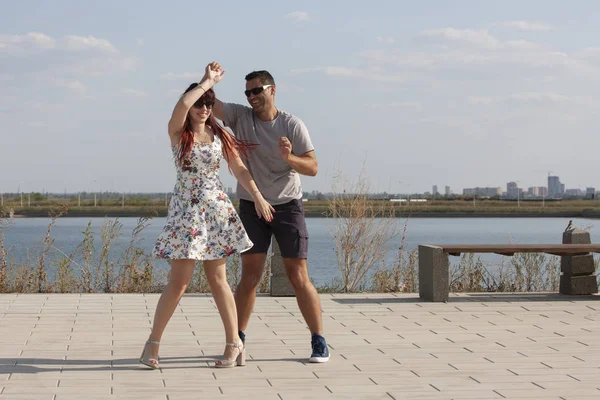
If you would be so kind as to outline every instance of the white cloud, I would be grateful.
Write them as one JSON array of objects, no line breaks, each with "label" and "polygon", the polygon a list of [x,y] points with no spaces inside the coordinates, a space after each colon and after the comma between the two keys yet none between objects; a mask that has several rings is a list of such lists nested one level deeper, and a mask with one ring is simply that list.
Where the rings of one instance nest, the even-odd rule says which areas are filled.
[{"label": "white cloud", "polygon": [[488,105],[495,101],[496,100],[492,97],[474,96],[469,96],[467,99],[468,103],[474,105]]},{"label": "white cloud", "polygon": [[[107,40],[91,36],[84,36],[70,35],[57,39],[38,32],[32,32],[22,35],[0,35],[0,54],[17,55],[26,56],[29,67],[25,73],[28,79],[32,77],[45,81],[51,81],[54,76],[73,76],[103,76],[114,73],[134,71],[138,63],[138,58],[120,54],[114,45]],[[69,86],[63,82],[62,86],[81,92],[85,91],[85,86],[74,83]],[[16,72],[14,79],[19,79]],[[2,76],[1,81],[7,80]]]},{"label": "white cloud", "polygon": [[93,50],[108,52],[117,52],[117,49],[108,40],[89,36],[86,37],[82,36],[70,35],[66,36],[61,39],[56,39],[43,33],[35,32],[31,32],[21,35],[14,35],[0,34],[0,51],[17,51],[47,50],[60,49],[72,51]]},{"label": "white cloud", "polygon": [[488,105],[496,103],[513,102],[542,102],[563,103],[577,100],[567,96],[551,92],[522,92],[520,93],[515,93],[504,96],[468,96],[467,101],[473,105]]},{"label": "white cloud", "polygon": [[302,21],[308,21],[311,19],[310,15],[306,12],[302,11],[297,11],[286,14],[285,17],[287,19],[291,19],[297,21],[297,22]]},{"label": "white cloud", "polygon": [[[443,28],[424,31],[420,33],[410,50],[404,48],[383,48],[359,53],[358,64],[356,58],[349,58],[348,62],[353,67],[341,65],[330,65],[293,69],[289,72],[298,74],[309,73],[321,73],[332,77],[368,80],[377,82],[394,83],[420,82],[430,87],[450,86],[458,82],[476,82],[480,85],[506,83],[524,79],[531,83],[557,83],[568,77],[574,79],[583,78],[596,81],[600,80],[600,48],[594,47],[568,53],[556,51],[548,46],[524,40],[500,40],[486,30]],[[546,96],[546,101],[557,101],[556,97]],[[479,98],[473,100],[483,104],[488,100]],[[382,43],[386,39],[379,36],[378,41]],[[533,92],[536,88],[527,88]]]},{"label": "white cloud", "polygon": [[346,77],[353,76],[361,76],[364,74],[361,70],[344,67],[338,66],[325,66],[321,67],[313,67],[309,68],[293,69],[289,71],[292,73],[296,73],[298,74],[316,72],[323,72],[327,75],[334,76],[342,76]]},{"label": "white cloud", "polygon": [[170,97],[180,97],[183,93],[184,90],[180,88],[178,89],[169,89],[167,92],[167,96]]},{"label": "white cloud", "polygon": [[144,97],[148,96],[148,93],[143,91],[138,90],[129,88],[125,88],[120,92],[124,95],[136,97]]},{"label": "white cloud", "polygon": [[542,101],[563,102],[572,100],[569,97],[555,93],[545,93],[527,92],[524,93],[516,93],[509,96],[509,100],[526,101]]},{"label": "white cloud", "polygon": [[136,38],[136,43],[139,47],[143,47],[145,44],[145,40],[142,38],[138,38],[137,40]]},{"label": "white cloud", "polygon": [[14,35],[0,34],[0,51],[4,50],[5,51],[24,50],[28,48],[35,48],[45,50],[56,48],[56,40],[49,36],[38,32],[30,32],[23,35]]},{"label": "white cloud", "polygon": [[440,29],[433,29],[422,31],[419,36],[445,39],[450,41],[463,42],[479,46],[481,47],[494,48],[498,46],[499,40],[491,36],[487,30],[475,30],[465,29],[444,28]]},{"label": "white cloud", "polygon": [[555,30],[555,28],[549,25],[537,22],[526,21],[520,20],[510,21],[499,23],[494,26],[500,26],[508,28],[512,28],[524,31],[546,31]]},{"label": "white cloud", "polygon": [[46,49],[51,49],[55,47],[56,43],[55,39],[51,38],[51,37],[42,33],[33,32],[28,34],[27,33],[27,38],[31,41],[35,43],[38,47]]},{"label": "white cloud", "polygon": [[189,72],[177,73],[169,72],[164,74],[163,74],[159,77],[164,80],[181,80],[185,79],[188,80],[199,81],[204,75],[204,73],[196,72]]},{"label": "white cloud", "polygon": [[26,108],[45,112],[47,113],[52,112],[56,112],[65,108],[64,104],[59,103],[54,101],[47,103],[36,101],[29,102],[25,102],[21,104]]},{"label": "white cloud", "polygon": [[420,102],[410,101],[404,101],[402,102],[393,102],[385,104],[375,104],[371,107],[381,109],[389,108],[396,109],[410,109],[416,111],[422,111],[423,107]]},{"label": "white cloud", "polygon": [[33,128],[42,128],[46,126],[46,124],[45,122],[35,121],[31,121],[26,123],[27,126]]},{"label": "white cloud", "polygon": [[[485,31],[456,30],[448,29],[427,31],[428,38],[441,39],[445,45],[434,49],[423,47],[414,53],[399,49],[365,51],[360,54],[364,61],[371,67],[382,67],[398,70],[398,75],[407,75],[411,73],[419,77],[438,71],[447,71],[455,75],[463,71],[464,79],[480,79],[485,76],[520,76],[530,76],[536,79],[541,79],[545,76],[575,73],[582,74],[595,78],[600,77],[600,65],[594,65],[594,50],[589,50],[584,54],[558,52],[546,47],[527,41],[502,41],[498,40]],[[437,73],[436,76],[448,76]]]},{"label": "white cloud", "polygon": [[81,94],[87,92],[87,86],[78,80],[74,80],[59,78],[52,78],[52,82],[55,86],[68,89],[74,92]]},{"label": "white cloud", "polygon": [[296,85],[286,83],[282,83],[277,85],[278,90],[290,93],[303,93],[305,92],[304,88],[301,87]]},{"label": "white cloud", "polygon": [[71,74],[85,76],[103,76],[114,73],[125,72],[130,72],[135,70],[139,61],[136,57],[126,56],[120,56],[117,54],[114,55],[96,56],[81,58],[61,67],[61,70]]},{"label": "white cloud", "polygon": [[395,43],[395,39],[391,37],[385,37],[379,36],[375,39],[380,43],[393,44]]},{"label": "white cloud", "polygon": [[584,60],[592,62],[596,62],[600,61],[600,47],[589,47],[581,50],[576,53],[576,56],[579,57]]},{"label": "white cloud", "polygon": [[290,70],[290,73],[297,74],[315,73],[319,72],[329,76],[345,78],[362,78],[367,80],[383,82],[391,82],[402,83],[408,81],[407,77],[403,74],[394,75],[384,74],[381,69],[376,66],[371,67],[369,72],[362,69],[345,67],[343,66],[321,66],[319,67],[315,67],[295,69]]},{"label": "white cloud", "polygon": [[65,85],[68,89],[78,92],[82,93],[86,91],[87,91],[87,86],[85,85],[81,82],[77,80],[72,80],[74,81],[67,81]]},{"label": "white cloud", "polygon": [[117,50],[108,40],[102,39],[97,38],[93,36],[78,36],[70,35],[65,37],[64,42],[67,49],[76,51],[85,50],[97,50],[111,52],[116,52]]},{"label": "white cloud", "polygon": [[493,36],[486,30],[457,29],[449,27],[448,28],[425,30],[420,33],[419,37],[429,38],[433,40],[438,39],[451,43],[467,45],[490,50],[507,49],[522,49],[524,50],[537,48],[541,46],[531,42],[523,40],[501,41]]}]

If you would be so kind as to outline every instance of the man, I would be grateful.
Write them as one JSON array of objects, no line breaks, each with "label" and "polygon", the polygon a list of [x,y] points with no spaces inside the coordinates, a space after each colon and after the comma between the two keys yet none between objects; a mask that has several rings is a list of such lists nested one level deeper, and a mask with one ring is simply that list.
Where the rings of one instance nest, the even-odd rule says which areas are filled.
[{"label": "man", "polygon": [[[302,202],[302,189],[299,175],[315,176],[318,171],[318,164],[307,128],[300,119],[275,107],[274,101],[276,86],[273,78],[268,71],[254,71],[246,76],[246,96],[251,107],[216,100],[213,109],[216,117],[222,120],[226,126],[230,127],[238,138],[259,145],[252,150],[249,159],[244,161],[264,197],[276,209],[272,222],[267,222],[257,216],[252,199],[252,193],[248,193],[241,185],[237,184],[237,195],[240,200],[240,217],[254,246],[242,254],[242,277],[235,294],[240,338],[245,343],[245,332],[255,303],[256,291],[262,277],[268,249],[273,234],[279,245],[287,274],[295,293],[299,307],[312,335],[311,340],[312,352],[308,362],[328,362],[329,352],[323,333],[320,299],[316,290],[309,278],[307,266],[308,238]],[[221,70],[219,63],[212,63],[212,67]]]}]

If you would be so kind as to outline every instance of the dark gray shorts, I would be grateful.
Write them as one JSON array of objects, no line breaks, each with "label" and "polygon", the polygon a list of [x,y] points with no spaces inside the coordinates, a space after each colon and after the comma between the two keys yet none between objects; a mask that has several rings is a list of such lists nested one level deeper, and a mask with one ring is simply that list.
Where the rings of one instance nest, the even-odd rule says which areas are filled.
[{"label": "dark gray shorts", "polygon": [[305,221],[303,206],[301,200],[293,200],[287,203],[273,206],[275,211],[273,220],[269,223],[262,218],[258,218],[255,207],[254,202],[240,199],[240,217],[247,232],[249,237],[253,243],[253,247],[242,254],[267,253],[270,245],[272,235],[274,235],[279,245],[282,257],[287,258],[299,258],[306,259],[308,254],[308,234]]}]

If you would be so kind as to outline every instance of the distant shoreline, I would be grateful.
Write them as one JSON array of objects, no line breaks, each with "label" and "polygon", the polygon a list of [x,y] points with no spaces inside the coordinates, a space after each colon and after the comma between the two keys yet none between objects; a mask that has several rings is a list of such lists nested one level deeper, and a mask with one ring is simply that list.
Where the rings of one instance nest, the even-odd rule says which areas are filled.
[{"label": "distant shoreline", "polygon": [[[556,210],[540,212],[524,211],[520,212],[506,211],[508,212],[488,211],[456,212],[454,211],[443,212],[437,211],[415,211],[413,212],[400,210],[396,214],[396,218],[510,218],[577,218],[600,219],[600,211],[590,210],[570,211]],[[166,210],[157,210],[153,209],[141,210],[121,210],[117,209],[111,210],[102,209],[97,211],[88,209],[83,210],[71,209],[64,215],[60,218],[125,218],[137,218],[146,216],[161,217],[166,217]],[[49,218],[50,209],[41,208],[22,210],[14,213],[14,218]],[[306,218],[324,218],[327,216],[322,212],[316,212],[308,211],[304,213]]]},{"label": "distant shoreline", "polygon": [[[310,200],[303,203],[306,218],[323,218],[330,214],[332,207],[339,212],[345,210],[356,210],[352,206],[359,206],[358,215],[368,215],[372,212],[382,215],[393,215],[398,218],[558,218],[579,218],[600,219],[600,200],[563,200],[541,201],[481,200],[477,201],[468,199],[436,200],[406,204],[375,199],[362,204],[348,202],[334,203],[335,200]],[[96,205],[88,201],[80,204],[69,201],[60,202],[49,200],[40,201],[24,207],[15,201],[5,202],[0,208],[0,216],[12,213],[18,218],[48,218],[52,212],[66,211],[63,217],[96,218],[119,218],[166,217],[168,210],[168,203],[144,198],[132,199],[127,203],[116,203],[103,199]],[[232,204],[238,209],[238,203],[235,199]]]}]

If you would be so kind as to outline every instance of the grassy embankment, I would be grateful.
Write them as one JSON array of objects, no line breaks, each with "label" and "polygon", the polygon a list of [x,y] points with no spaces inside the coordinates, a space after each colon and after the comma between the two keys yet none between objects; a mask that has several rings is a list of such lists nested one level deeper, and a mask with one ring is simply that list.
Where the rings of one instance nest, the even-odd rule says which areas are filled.
[{"label": "grassy embankment", "polygon": [[[561,217],[584,218],[600,218],[600,200],[527,201],[522,202],[499,200],[450,200],[438,199],[420,203],[397,203],[381,200],[371,200],[375,202],[380,202],[385,206],[394,211],[398,217],[404,217],[409,215],[413,217]],[[33,202],[28,206],[26,201],[22,208],[19,201],[9,201],[5,199],[3,208],[6,213],[12,209],[16,217],[47,217],[50,211],[64,206],[68,207],[67,217],[138,217],[148,215],[165,216],[167,212],[167,207],[164,200],[142,199],[128,199],[123,206],[120,200],[98,200],[95,207],[93,200],[82,201],[80,205],[77,200],[44,200]],[[305,212],[307,217],[325,217],[329,209],[329,200],[310,200],[304,203]],[[238,201],[233,201],[236,206]]]}]

